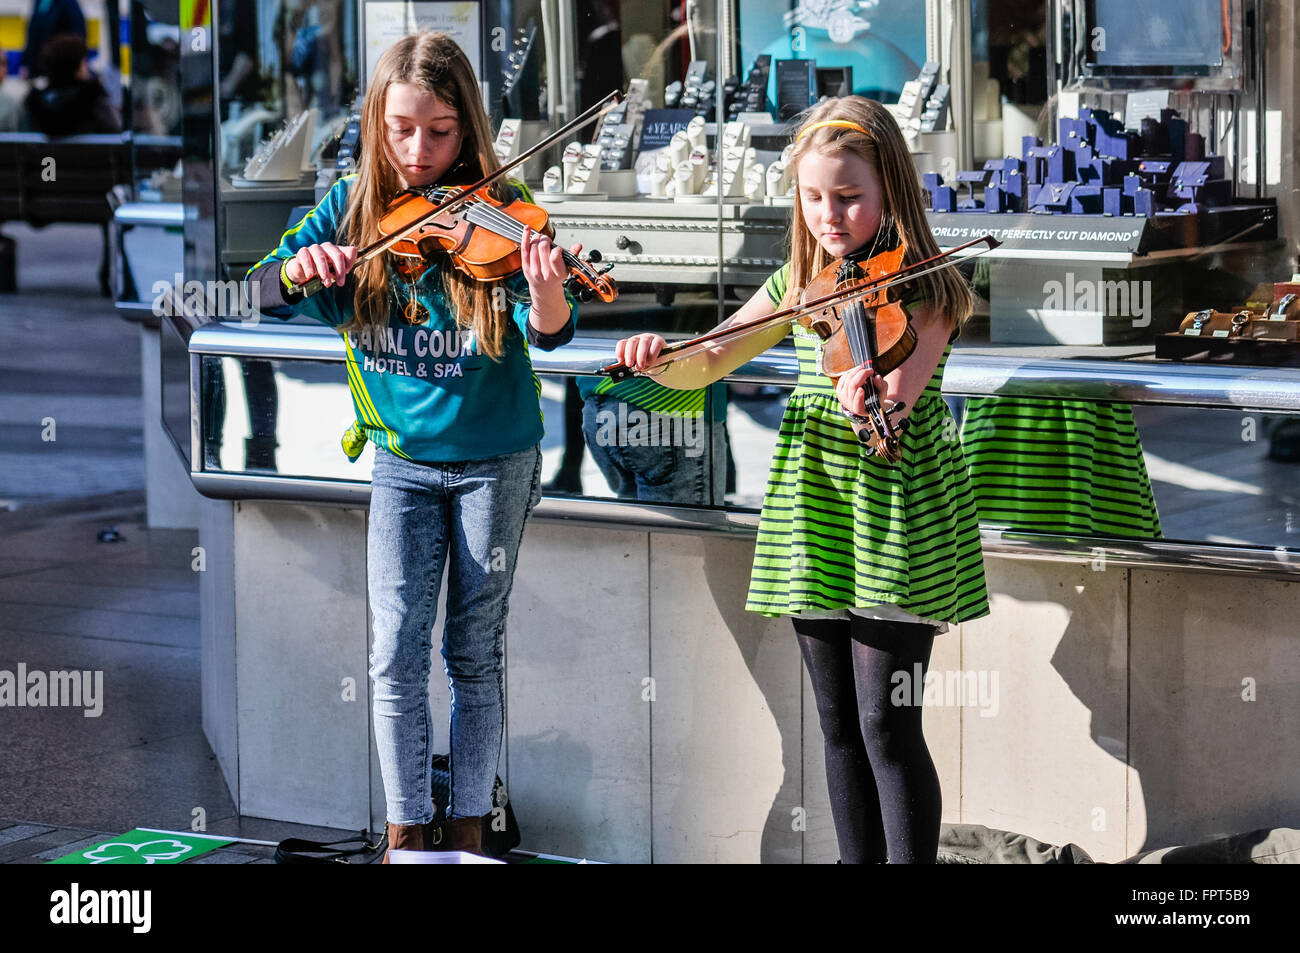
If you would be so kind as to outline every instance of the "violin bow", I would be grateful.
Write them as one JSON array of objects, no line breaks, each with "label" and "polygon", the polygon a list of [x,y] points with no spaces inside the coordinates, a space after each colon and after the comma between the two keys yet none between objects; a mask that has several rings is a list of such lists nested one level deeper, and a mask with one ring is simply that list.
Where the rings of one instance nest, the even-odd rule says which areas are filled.
[{"label": "violin bow", "polygon": [[722,328],[666,346],[660,351],[656,364],[640,373],[620,362],[600,368],[598,372],[617,382],[636,376],[654,377],[675,360],[693,355],[706,344],[747,336],[793,320],[800,314],[832,304],[847,303],[956,264],[949,261],[940,261],[975,245],[985,244],[983,249],[961,257],[962,261],[980,256],[999,247],[1001,243],[988,234],[918,262],[905,266],[892,274],[814,299],[738,325]]},{"label": "violin bow", "polygon": [[[615,89],[574,119],[517,156],[471,185],[450,196],[410,222],[407,226],[358,250],[355,265],[382,253],[431,220],[473,197],[476,192],[527,161],[551,145],[595,121],[599,116],[622,100],[623,92]],[[309,296],[321,290],[325,286],[318,276],[298,285],[294,285],[293,290]]]}]

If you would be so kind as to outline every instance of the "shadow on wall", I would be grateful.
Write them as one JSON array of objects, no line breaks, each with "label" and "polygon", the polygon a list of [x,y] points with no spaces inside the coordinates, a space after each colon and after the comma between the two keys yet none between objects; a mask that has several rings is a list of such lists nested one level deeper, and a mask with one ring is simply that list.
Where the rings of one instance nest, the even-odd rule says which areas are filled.
[{"label": "shadow on wall", "polygon": [[[801,708],[802,679],[801,662],[790,623],[785,619],[771,620],[745,609],[752,559],[707,559],[703,560],[708,591],[780,734],[781,770],[780,782],[769,792],[772,800],[763,826],[758,860],[762,863],[802,863],[804,832],[796,829],[793,809],[807,810],[801,802],[803,746]],[[703,689],[709,682],[700,678],[697,683]]]},{"label": "shadow on wall", "polygon": [[[548,840],[556,844],[582,844],[591,838],[583,829],[583,819],[595,816],[599,806],[591,803],[593,775],[593,760],[590,747],[566,731],[550,728],[536,733],[511,737],[509,743],[512,752],[523,751],[522,763],[530,765],[564,765],[564,795],[565,809],[548,818],[546,833]],[[527,804],[518,802],[511,798],[521,831],[527,836],[530,831]]]},{"label": "shadow on wall", "polygon": [[1106,638],[1106,619],[1087,600],[1078,605],[1052,657],[1052,665],[1091,713],[1090,734],[1100,748],[1135,771],[1140,783],[1128,786],[1128,854],[1194,843],[1259,828],[1300,827],[1300,756],[1293,741],[1300,726],[1300,633],[1278,622],[1300,596],[1300,585],[1255,578],[1135,570],[1127,573],[1127,639]]}]

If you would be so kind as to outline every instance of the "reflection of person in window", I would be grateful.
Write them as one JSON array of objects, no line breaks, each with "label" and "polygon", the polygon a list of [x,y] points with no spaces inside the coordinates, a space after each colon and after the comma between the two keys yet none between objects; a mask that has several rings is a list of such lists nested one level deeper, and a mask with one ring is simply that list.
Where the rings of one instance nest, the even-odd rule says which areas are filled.
[{"label": "reflection of person in window", "polygon": [[41,60],[42,54],[47,43],[56,36],[67,34],[76,34],[85,42],[87,35],[85,17],[77,0],[34,0],[27,26],[27,39],[20,66],[30,81],[46,74]]},{"label": "reflection of person in window", "polygon": [[578,379],[577,388],[584,401],[582,424],[588,450],[618,497],[645,501],[717,506],[724,502],[726,471],[726,440],[724,428],[727,387],[720,383],[696,390],[671,390],[643,377],[618,383],[586,377]]},{"label": "reflection of person in window", "polygon": [[326,114],[335,109],[342,77],[342,54],[339,35],[341,0],[286,0],[277,23],[277,37],[284,68],[284,115],[291,118],[310,106],[319,106]]},{"label": "reflection of person in window", "polygon": [[160,24],[151,18],[144,4],[138,0],[131,0],[130,17],[132,93],[130,100],[132,107],[132,128],[136,133],[162,136],[180,133],[181,112],[178,88],[179,30],[177,24]]},{"label": "reflection of person in window", "polygon": [[1022,397],[1008,398],[980,397],[967,400],[962,440],[983,525],[1047,534],[1160,538],[1160,523],[1131,405],[1121,403]]},{"label": "reflection of person in window", "polygon": [[[1123,403],[1024,397],[1007,398],[974,397],[967,400],[962,429],[962,441],[983,525],[1047,534],[1159,538],[1162,531],[1131,405]],[[972,287],[983,296],[989,294],[989,267],[986,258],[976,262]]]},{"label": "reflection of person in window", "polygon": [[29,121],[33,129],[49,136],[66,136],[97,133],[119,133],[122,129],[119,109],[112,101],[99,79],[90,72],[84,38],[73,34],[54,37],[46,46],[42,58],[42,72],[48,83],[42,88],[33,87],[26,100]]},{"label": "reflection of person in window", "polygon": [[264,95],[258,63],[258,17],[257,0],[234,0],[234,3],[223,4],[220,20],[219,62],[220,90],[223,111],[228,111],[230,102],[253,103],[262,102]]}]

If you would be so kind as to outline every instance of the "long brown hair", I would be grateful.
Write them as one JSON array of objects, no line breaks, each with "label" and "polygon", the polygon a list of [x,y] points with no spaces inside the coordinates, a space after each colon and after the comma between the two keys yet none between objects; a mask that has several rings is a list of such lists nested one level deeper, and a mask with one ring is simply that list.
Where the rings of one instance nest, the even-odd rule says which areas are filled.
[{"label": "long brown hair", "polygon": [[[906,245],[905,264],[910,264],[940,253],[926,219],[922,193],[913,161],[893,116],[880,103],[858,96],[845,96],[820,103],[805,115],[799,131],[824,120],[847,120],[860,126],[867,134],[844,126],[822,126],[796,139],[790,165],[797,174],[799,160],[813,150],[826,154],[850,152],[872,165],[882,183],[882,230],[890,218]],[[832,261],[806,225],[798,197],[793,204],[790,273],[783,308],[798,305],[804,286]],[[943,314],[951,327],[959,327],[973,311],[973,297],[968,285],[955,268],[944,268],[916,280],[928,302]]]},{"label": "long brown hair", "polygon": [[[351,245],[363,246],[380,239],[378,224],[386,208],[402,187],[388,154],[384,112],[387,88],[396,83],[406,83],[431,93],[457,112],[461,133],[461,150],[450,171],[462,173],[471,181],[499,168],[479,86],[466,55],[449,35],[438,32],[426,32],[402,38],[386,50],[377,62],[363,105],[361,129],[362,150],[357,175],[339,231]],[[481,282],[461,272],[447,260],[440,262],[445,295],[451,311],[460,326],[473,329],[479,352],[495,360],[502,356],[508,320],[506,311],[493,308],[493,282]],[[380,255],[355,267],[354,317],[345,328],[372,329],[388,326],[392,290],[384,256]],[[499,180],[491,187],[495,198],[508,199],[507,185]]]}]

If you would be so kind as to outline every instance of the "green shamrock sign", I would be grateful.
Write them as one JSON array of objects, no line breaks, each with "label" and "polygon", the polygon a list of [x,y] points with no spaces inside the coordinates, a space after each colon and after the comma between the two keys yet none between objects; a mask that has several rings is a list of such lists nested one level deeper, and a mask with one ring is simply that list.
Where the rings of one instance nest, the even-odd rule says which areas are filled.
[{"label": "green shamrock sign", "polygon": [[50,862],[54,864],[179,864],[217,848],[235,842],[230,839],[207,835],[140,829],[134,829],[110,840],[90,846]]}]

